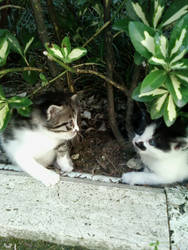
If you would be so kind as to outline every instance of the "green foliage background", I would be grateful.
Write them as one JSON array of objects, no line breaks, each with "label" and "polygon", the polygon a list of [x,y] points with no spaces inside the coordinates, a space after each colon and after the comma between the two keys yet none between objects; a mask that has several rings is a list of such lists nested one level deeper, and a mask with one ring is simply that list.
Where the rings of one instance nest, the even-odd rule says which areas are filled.
[{"label": "green foliage background", "polygon": [[[104,24],[104,1],[96,0],[80,0],[76,1],[70,0],[41,1],[42,13],[50,42],[42,44],[31,6],[31,1],[14,1],[0,0],[0,19],[1,23],[0,36],[0,77],[1,81],[0,96],[0,129],[3,130],[6,126],[14,109],[23,116],[29,116],[32,96],[56,84],[57,79],[61,79],[63,91],[77,91],[89,84],[93,92],[98,91],[104,92],[101,79],[111,84],[118,89],[124,92],[125,101],[129,99],[131,94],[136,101],[145,103],[152,119],[163,118],[167,126],[171,126],[180,114],[187,117],[182,108],[188,103],[188,63],[187,59],[188,41],[188,0],[173,1],[169,0],[143,0],[139,1],[131,0],[112,0],[111,5],[111,19],[108,25]],[[105,27],[111,27],[113,54],[113,80],[106,74],[106,45],[104,39]],[[137,64],[142,68],[136,87],[131,86],[132,73]],[[52,76],[49,72],[47,63],[48,59],[55,62],[58,70],[57,76]],[[8,93],[7,89],[10,84],[16,84],[15,93]],[[18,96],[19,92],[27,91],[25,97]],[[74,84],[78,77],[81,84]],[[115,94],[119,96],[119,90]]]}]

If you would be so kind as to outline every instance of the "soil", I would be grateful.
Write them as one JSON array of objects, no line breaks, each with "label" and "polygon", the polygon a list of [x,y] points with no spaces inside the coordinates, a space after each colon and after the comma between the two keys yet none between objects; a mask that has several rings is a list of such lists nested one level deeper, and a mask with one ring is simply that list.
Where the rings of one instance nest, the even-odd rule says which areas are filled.
[{"label": "soil", "polygon": [[116,177],[120,177],[123,172],[129,171],[129,168],[126,167],[126,162],[131,158],[125,154],[121,149],[117,142],[108,132],[104,132],[92,131],[84,136],[81,142],[75,146],[73,148],[71,153],[75,168],[74,170],[80,172],[84,172],[97,175],[104,175]]},{"label": "soil", "polygon": [[[98,175],[104,175],[116,177],[121,177],[122,173],[130,171],[126,164],[129,159],[132,158],[133,154],[125,152],[121,149],[117,141],[114,137],[108,124],[107,109],[107,100],[103,99],[99,96],[93,96],[87,97],[83,96],[80,101],[81,105],[80,112],[80,121],[81,135],[73,141],[73,146],[71,152],[71,156],[75,167],[74,171],[83,172]],[[120,112],[120,116],[117,120],[121,122],[122,117]],[[125,136],[125,140],[129,140]]]}]

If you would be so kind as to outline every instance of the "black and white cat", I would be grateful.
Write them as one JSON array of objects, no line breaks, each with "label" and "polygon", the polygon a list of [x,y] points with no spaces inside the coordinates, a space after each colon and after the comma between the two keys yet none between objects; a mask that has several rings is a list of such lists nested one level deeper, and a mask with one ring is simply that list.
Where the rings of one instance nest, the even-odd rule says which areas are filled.
[{"label": "black and white cat", "polygon": [[122,176],[122,182],[128,184],[133,185],[137,184],[142,185],[146,184],[150,185],[154,185],[169,184],[177,182],[181,182],[188,179],[188,136],[186,130],[188,128],[188,124],[182,124],[182,122],[178,121],[172,126],[168,128],[162,123],[154,121],[148,124],[140,130],[138,130],[132,142],[142,161],[145,167],[142,172],[134,172],[124,173]]},{"label": "black and white cat", "polygon": [[78,107],[77,102],[77,96],[68,97],[64,94],[60,92],[57,93],[49,92],[40,96],[33,101],[33,106],[30,118],[21,117],[17,114],[14,114],[12,119],[5,130],[1,135],[1,144],[4,150],[11,161],[27,173],[47,186],[54,185],[60,180],[60,175],[46,168],[48,165],[55,164],[63,171],[69,172],[73,170],[73,164],[70,158],[67,145],[67,141],[75,137],[79,129],[77,122]]}]

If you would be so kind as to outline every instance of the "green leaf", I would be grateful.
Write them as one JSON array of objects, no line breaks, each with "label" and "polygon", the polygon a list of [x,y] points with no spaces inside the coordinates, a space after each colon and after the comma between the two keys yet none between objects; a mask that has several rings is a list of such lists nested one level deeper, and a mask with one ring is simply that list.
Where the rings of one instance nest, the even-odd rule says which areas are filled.
[{"label": "green leaf", "polygon": [[122,31],[126,33],[128,36],[128,24],[130,20],[129,19],[125,17],[126,18],[116,20],[112,26],[113,29],[117,31]]},{"label": "green leaf", "polygon": [[170,74],[166,81],[166,85],[170,93],[173,98],[174,101],[178,107],[183,107],[186,103],[183,99],[183,97],[181,89],[181,83],[177,77],[173,74]]},{"label": "green leaf", "polygon": [[141,65],[145,60],[145,58],[140,55],[137,51],[135,51],[134,56],[134,63],[137,65]]},{"label": "green leaf", "polygon": [[180,60],[181,60],[188,51],[188,14],[187,14],[177,23],[172,31],[170,39],[169,48],[171,60],[171,64]]},{"label": "green leaf", "polygon": [[176,74],[175,75],[179,80],[181,80],[182,83],[186,85],[188,85],[188,70],[175,70],[177,71],[173,71],[172,74]]},{"label": "green leaf", "polygon": [[167,38],[163,35],[161,35],[158,33],[157,32],[154,39],[155,43],[155,55],[157,58],[161,58],[163,59],[167,58],[168,54],[168,42]]},{"label": "green leaf", "polygon": [[126,10],[128,17],[132,20],[139,21],[139,19],[137,15],[134,10],[132,3],[132,0],[127,0],[125,6],[126,6]]},{"label": "green leaf", "polygon": [[5,96],[2,86],[0,86],[0,98],[1,100],[5,100],[6,99]]},{"label": "green leaf", "polygon": [[163,116],[164,118],[164,120],[167,126],[170,127],[175,121],[177,117],[177,113],[175,104],[173,100],[173,97],[170,95],[169,95],[167,100],[165,104]]},{"label": "green leaf", "polygon": [[130,22],[129,25],[129,35],[134,47],[136,51],[146,58],[148,59],[153,55],[155,54],[155,46],[154,39],[155,31],[151,28],[139,22]]},{"label": "green leaf", "polygon": [[28,42],[27,42],[25,47],[24,50],[24,54],[25,56],[29,48],[34,40],[34,37],[31,37]]},{"label": "green leaf", "polygon": [[71,51],[71,45],[69,37],[66,36],[62,41],[61,46],[61,50],[63,54],[64,57],[66,58]]},{"label": "green leaf", "polygon": [[140,95],[141,82],[138,86],[138,87],[135,88],[132,94],[132,98],[136,101],[143,102],[150,102],[153,98],[150,94],[149,97],[147,96],[140,97],[139,95]]},{"label": "green leaf", "polygon": [[170,8],[166,8],[166,10],[164,16],[162,18],[161,23],[161,27],[163,27],[172,23],[180,18],[188,12],[188,4],[187,0],[178,0],[178,1],[171,2],[173,3],[168,7]]},{"label": "green leaf", "polygon": [[42,85],[43,87],[47,85],[48,81],[46,77],[43,73],[40,73],[39,76],[42,81]]},{"label": "green leaf", "polygon": [[37,82],[39,73],[34,71],[24,71],[22,74],[23,77],[26,82],[33,85],[34,84]]},{"label": "green leaf", "polygon": [[141,93],[143,93],[151,91],[158,88],[164,84],[167,78],[167,74],[166,71],[162,70],[157,70],[150,72],[145,78],[142,83],[141,88]]},{"label": "green leaf", "polygon": [[0,105],[0,131],[4,130],[6,127],[10,119],[11,113],[11,111],[10,110],[7,102],[1,102]]},{"label": "green leaf", "polygon": [[157,33],[156,34],[154,39],[155,45],[155,55],[150,58],[148,62],[151,64],[155,65],[159,65],[163,67],[164,69],[168,71],[169,70],[168,55],[168,41],[166,37]]},{"label": "green leaf", "polygon": [[6,62],[9,52],[9,44],[6,37],[0,37],[0,66],[2,66],[6,64]]},{"label": "green leaf", "polygon": [[10,45],[10,48],[15,52],[16,52],[22,56],[24,56],[23,53],[21,46],[19,42],[15,36],[10,33],[7,34],[7,39]]},{"label": "green leaf", "polygon": [[64,60],[64,57],[62,53],[61,49],[58,45],[54,44],[51,44],[47,43],[46,42],[45,47],[50,55],[53,57],[55,57],[61,60]]},{"label": "green leaf", "polygon": [[25,117],[29,117],[31,113],[31,109],[32,110],[30,106],[26,106],[28,107],[21,107],[17,109],[17,112],[21,115]]},{"label": "green leaf", "polygon": [[141,20],[145,25],[149,26],[149,24],[145,14],[146,13],[142,7],[138,2],[133,2],[132,0],[132,5],[133,9],[136,14]]},{"label": "green leaf", "polygon": [[139,84],[137,88],[135,88],[132,94],[132,98],[137,101],[144,102],[150,102],[157,98],[159,98],[159,96],[163,96],[164,94],[168,94],[168,91],[166,89],[162,88],[158,88],[148,92],[142,93],[140,93],[141,84]]},{"label": "green leaf", "polygon": [[166,93],[164,94],[153,101],[150,109],[151,118],[153,119],[157,119],[163,116],[163,115],[165,104],[168,98],[168,93]]},{"label": "green leaf", "polygon": [[164,2],[164,0],[153,0],[152,2],[153,6],[153,10],[152,23],[154,28],[156,28],[163,13],[165,5]]},{"label": "green leaf", "polygon": [[79,59],[85,55],[86,55],[87,51],[85,48],[75,48],[75,50],[74,48],[68,56],[67,59],[67,63],[70,63],[74,61]]},{"label": "green leaf", "polygon": [[171,65],[170,66],[172,70],[188,70],[188,59],[183,59],[179,61],[174,63]]},{"label": "green leaf", "polygon": [[19,108],[22,108],[30,106],[32,103],[32,101],[26,97],[14,96],[16,97],[10,97],[12,98],[8,99],[8,103],[11,108],[17,108],[15,109]]},{"label": "green leaf", "polygon": [[183,100],[187,105],[188,101],[188,85],[186,86],[182,86],[181,91],[182,89]]},{"label": "green leaf", "polygon": [[47,81],[47,80],[46,76],[42,73],[40,73],[39,76],[42,81]]}]

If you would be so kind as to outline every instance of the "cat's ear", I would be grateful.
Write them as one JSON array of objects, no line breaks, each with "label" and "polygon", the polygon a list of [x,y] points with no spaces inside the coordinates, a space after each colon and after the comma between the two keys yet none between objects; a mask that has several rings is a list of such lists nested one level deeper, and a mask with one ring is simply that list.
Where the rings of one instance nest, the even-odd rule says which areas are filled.
[{"label": "cat's ear", "polygon": [[71,100],[73,104],[73,105],[78,106],[79,106],[79,99],[77,94],[74,94],[71,98]]},{"label": "cat's ear", "polygon": [[57,114],[61,111],[62,111],[63,106],[62,108],[62,106],[52,105],[47,109],[47,121],[51,120],[52,119],[57,116]]}]

